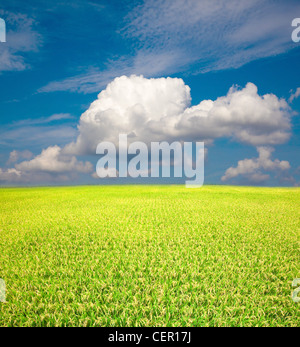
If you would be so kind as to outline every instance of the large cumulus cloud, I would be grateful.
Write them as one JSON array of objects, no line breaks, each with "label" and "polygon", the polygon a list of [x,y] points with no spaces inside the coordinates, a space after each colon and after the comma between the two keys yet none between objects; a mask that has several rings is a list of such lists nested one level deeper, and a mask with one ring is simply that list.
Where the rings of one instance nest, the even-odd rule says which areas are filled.
[{"label": "large cumulus cloud", "polygon": [[260,96],[256,86],[249,82],[242,90],[232,86],[226,96],[220,97],[215,100],[204,100],[195,106],[190,107],[191,100],[190,89],[180,78],[166,78],[150,79],[134,75],[130,77],[124,76],[117,78],[112,82],[98,95],[98,99],[92,103],[87,111],[82,114],[78,129],[80,134],[75,142],[70,144],[64,149],[64,153],[77,154],[95,153],[96,146],[101,141],[105,140],[116,142],[120,133],[126,133],[139,140],[146,142],[168,140],[199,140],[210,143],[215,139],[225,137],[256,146],[261,145],[273,145],[286,142],[290,135],[290,110],[286,101],[271,94]]},{"label": "large cumulus cloud", "polygon": [[[65,153],[80,154],[95,153],[96,147],[99,142],[105,140],[116,143],[120,133],[128,134],[145,142],[154,141],[161,136],[161,140],[169,138],[171,133],[175,130],[175,124],[171,123],[189,107],[191,101],[190,88],[184,84],[183,79],[171,78],[148,79],[141,76],[133,76],[129,77],[123,76],[117,78],[112,82],[98,95],[98,99],[92,103],[87,111],[82,114],[78,128],[79,134],[76,142],[66,146]],[[156,130],[156,124],[161,124],[162,129]]]},{"label": "large cumulus cloud", "polygon": [[[16,164],[15,168],[19,177],[28,172],[44,172],[48,174],[70,172],[90,173],[92,164],[80,162],[75,157],[79,155],[95,154],[98,143],[102,141],[110,141],[117,144],[119,134],[128,134],[132,141],[142,141],[146,143],[153,141],[204,141],[206,145],[212,144],[215,139],[226,138],[260,148],[277,145],[289,140],[291,128],[291,110],[287,102],[272,94],[259,95],[257,87],[253,83],[249,83],[243,88],[234,87],[230,88],[227,94],[214,100],[203,100],[197,105],[191,106],[190,88],[179,78],[155,78],[148,79],[141,76],[133,75],[129,77],[122,76],[115,79],[100,93],[98,97],[82,115],[78,127],[78,135],[75,140],[64,147],[49,147],[34,159]],[[232,177],[233,169],[225,174],[226,180]],[[239,166],[237,175],[242,173]],[[260,158],[263,151],[259,148]],[[262,159],[257,159],[260,164]],[[5,177],[9,174],[6,170]]]}]

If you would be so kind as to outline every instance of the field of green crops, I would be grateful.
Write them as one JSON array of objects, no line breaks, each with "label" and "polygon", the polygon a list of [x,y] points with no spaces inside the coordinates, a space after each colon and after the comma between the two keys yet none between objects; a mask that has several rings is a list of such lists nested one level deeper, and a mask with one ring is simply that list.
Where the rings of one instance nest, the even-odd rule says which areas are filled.
[{"label": "field of green crops", "polygon": [[0,326],[299,326],[300,303],[291,301],[292,280],[300,276],[300,189],[253,188],[208,186],[197,189],[187,189],[183,186],[92,186],[86,187],[28,188],[0,188],[0,277],[6,282],[6,303],[0,303]]}]

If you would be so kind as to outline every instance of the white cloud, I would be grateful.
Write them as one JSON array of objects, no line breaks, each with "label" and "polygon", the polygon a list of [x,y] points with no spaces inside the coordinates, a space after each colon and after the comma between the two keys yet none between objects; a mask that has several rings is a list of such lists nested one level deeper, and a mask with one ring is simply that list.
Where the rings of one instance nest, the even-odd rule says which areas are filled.
[{"label": "white cloud", "polygon": [[292,93],[289,99],[290,104],[292,101],[300,96],[300,87],[298,87],[294,93]]},{"label": "white cloud", "polygon": [[146,0],[131,11],[125,19],[123,27],[120,32],[130,49],[130,54],[107,62],[107,66],[103,70],[93,69],[86,73],[68,78],[64,80],[51,82],[38,91],[42,92],[65,91],[91,93],[99,91],[112,79],[121,75],[141,74],[147,77],[154,77],[181,72],[190,72],[194,74],[240,67],[251,61],[284,53],[296,46],[291,39],[291,21],[300,10],[300,4],[295,1],[279,0],[275,2],[271,0],[213,0]]},{"label": "white cloud", "polygon": [[[64,152],[78,154],[95,153],[97,144],[102,140],[116,142],[120,133],[134,134],[139,138],[145,141],[154,140],[156,135],[151,129],[151,122],[160,122],[165,118],[172,120],[174,116],[180,115],[190,103],[190,90],[181,79],[164,78],[156,79],[147,79],[140,76],[133,76],[129,77],[123,76],[116,79],[107,86],[107,88],[100,93],[97,100],[92,103],[87,111],[80,117],[79,134],[76,143],[72,143],[65,148]],[[162,124],[164,131],[164,138],[168,136],[168,129]],[[149,136],[148,138],[143,135]]]},{"label": "white cloud", "polygon": [[[78,162],[76,155],[88,155],[95,154],[98,143],[102,141],[110,141],[118,145],[119,134],[129,134],[129,141],[141,141],[148,143],[155,141],[204,141],[206,146],[219,138],[226,138],[259,147],[260,157],[256,160],[250,159],[239,162],[238,168],[229,168],[224,176],[228,179],[244,173],[252,175],[252,179],[257,181],[267,178],[258,171],[262,168],[266,170],[284,169],[287,162],[271,161],[269,158],[271,151],[261,146],[280,144],[288,140],[290,136],[291,120],[291,110],[285,100],[279,99],[274,94],[259,95],[255,84],[249,83],[243,88],[232,87],[226,95],[213,100],[203,100],[197,105],[191,107],[191,101],[190,88],[179,78],[153,78],[149,79],[133,75],[129,77],[122,76],[115,79],[100,93],[98,97],[82,115],[78,127],[78,135],[76,141],[69,143],[64,147],[52,146],[42,151],[40,155],[31,160],[16,164],[14,168],[24,176],[29,173],[61,174],[72,173],[92,173],[91,163]],[[51,116],[50,120],[62,117]]]},{"label": "white cloud", "polygon": [[13,150],[10,154],[8,162],[7,162],[8,164],[17,162],[18,161],[21,159],[29,159],[33,157],[33,153],[27,150],[21,151]]},{"label": "white cloud", "polygon": [[[37,147],[39,148],[48,146],[51,144],[63,145],[69,142],[76,137],[76,125],[74,117],[67,113],[61,113],[59,114],[54,114],[48,117],[43,117],[32,119],[25,119],[13,122],[13,123],[2,125],[0,131],[0,144],[7,147],[22,148],[28,145],[28,139],[30,139],[31,147]],[[59,126],[54,122],[60,121]]]},{"label": "white cloud", "polygon": [[243,176],[247,178],[251,182],[257,183],[258,182],[266,181],[270,176],[261,172],[263,170],[267,172],[274,171],[285,171],[290,169],[290,165],[288,161],[280,161],[276,158],[273,162],[270,158],[272,153],[275,149],[268,147],[258,147],[257,150],[259,154],[258,158],[239,160],[237,167],[231,167],[225,171],[225,175],[221,178],[223,182],[238,176]]},{"label": "white cloud", "polygon": [[[93,165],[89,162],[78,161],[76,157],[62,154],[60,146],[52,146],[44,150],[37,156],[31,160],[24,161],[16,164],[14,168],[4,169],[0,169],[0,181],[3,181],[7,183],[28,183],[32,184],[38,182],[55,182],[66,181],[77,178],[78,174],[87,174],[93,172]],[[13,151],[10,156],[13,161],[20,160],[20,152],[24,156],[24,152]]]},{"label": "white cloud", "polygon": [[0,182],[3,184],[15,185],[18,184],[23,184],[25,183],[31,185],[38,183],[47,184],[51,183],[70,182],[70,180],[77,178],[75,173],[59,174],[55,174],[44,172],[22,172],[17,170],[13,168],[7,169],[0,169]]},{"label": "white cloud", "polygon": [[54,114],[48,117],[44,117],[29,119],[25,119],[11,123],[15,127],[23,126],[21,127],[28,126],[38,125],[51,123],[55,121],[71,120],[75,118],[74,117],[68,113],[60,113],[58,114]]},{"label": "white cloud", "polygon": [[20,182],[21,180],[21,172],[17,170],[14,168],[7,169],[5,170],[0,168],[0,181],[6,181],[14,183],[15,182]]},{"label": "white cloud", "polygon": [[288,104],[270,93],[263,96],[258,95],[257,88],[254,84],[248,83],[244,89],[231,88],[226,96],[214,100],[205,100],[196,106],[190,107],[191,100],[190,89],[181,79],[170,78],[147,79],[142,76],[134,76],[128,77],[124,76],[117,78],[112,82],[98,95],[98,99],[92,103],[87,111],[82,114],[78,128],[79,132],[76,142],[67,145],[63,151],[70,154],[88,154],[95,153],[96,146],[101,141],[105,140],[117,143],[119,133],[134,134],[133,139],[146,142],[168,140],[197,140],[212,143],[214,139],[225,137],[256,146],[280,144],[288,140],[290,136],[290,110]]},{"label": "white cloud", "polygon": [[270,0],[261,1],[257,0],[250,1],[246,0],[203,0],[199,1],[189,0],[148,0],[142,5],[135,8],[128,16],[128,23],[124,30],[126,36],[137,40],[144,51],[150,48],[167,52],[173,51],[178,52],[178,48],[181,47],[180,53],[185,52],[184,57],[189,56],[188,64],[198,62],[200,72],[239,67],[253,60],[278,54],[286,51],[295,47],[291,41],[291,22],[295,15],[300,9],[300,5],[293,1],[288,2],[280,0],[275,3]]},{"label": "white cloud", "polygon": [[15,168],[22,173],[23,172],[39,172],[58,173],[71,172],[88,173],[92,171],[92,164],[88,162],[83,163],[83,162],[77,160],[75,156],[67,156],[61,153],[61,148],[58,146],[52,146],[54,147],[49,147],[41,152],[41,154],[37,156],[33,159],[29,161],[25,161],[15,165]]},{"label": "white cloud", "polygon": [[24,61],[23,53],[32,52],[37,51],[39,46],[41,43],[41,37],[34,29],[34,21],[23,14],[16,14],[9,12],[0,10],[0,15],[6,22],[7,35],[6,36],[6,42],[0,45],[0,71],[10,71],[15,70],[19,71],[24,70],[30,66]]},{"label": "white cloud", "polygon": [[84,93],[84,94],[91,93],[95,93],[102,89],[115,78],[122,75],[141,74],[147,77],[151,77],[161,75],[162,71],[170,73],[176,71],[176,69],[172,68],[179,56],[169,52],[158,52],[154,53],[148,52],[137,52],[136,56],[132,57],[122,57],[114,61],[107,64],[107,68],[103,71],[96,68],[89,68],[88,72],[75,76],[59,81],[53,81],[42,87],[38,91],[39,93],[43,93],[59,91],[66,91]]}]

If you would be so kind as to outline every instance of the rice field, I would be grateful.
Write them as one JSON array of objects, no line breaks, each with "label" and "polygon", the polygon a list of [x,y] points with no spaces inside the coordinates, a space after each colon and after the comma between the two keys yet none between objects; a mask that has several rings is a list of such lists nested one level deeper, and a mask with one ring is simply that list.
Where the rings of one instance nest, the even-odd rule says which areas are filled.
[{"label": "rice field", "polygon": [[300,254],[299,250],[300,230],[300,189],[205,186],[199,189],[187,189],[183,186],[87,186],[81,187],[23,188],[0,188],[0,278],[4,279],[6,286],[6,303],[0,303],[0,326],[183,326],[299,326],[299,303],[295,303],[291,297],[293,280],[300,277]]}]

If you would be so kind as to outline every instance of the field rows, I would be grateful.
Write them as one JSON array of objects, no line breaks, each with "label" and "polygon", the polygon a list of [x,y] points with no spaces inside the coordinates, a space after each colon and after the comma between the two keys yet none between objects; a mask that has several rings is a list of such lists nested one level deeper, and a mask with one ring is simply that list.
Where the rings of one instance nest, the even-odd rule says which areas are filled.
[{"label": "field rows", "polygon": [[187,189],[182,186],[99,186],[93,187],[37,188],[14,188],[0,189],[0,277],[6,281],[6,303],[0,303],[0,326],[244,326],[299,326],[299,305],[291,300],[291,281],[299,276],[300,255],[299,251],[300,221],[300,189],[251,188],[229,187],[203,187],[199,189]]}]

